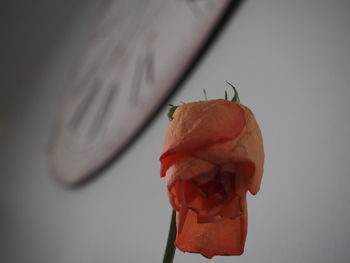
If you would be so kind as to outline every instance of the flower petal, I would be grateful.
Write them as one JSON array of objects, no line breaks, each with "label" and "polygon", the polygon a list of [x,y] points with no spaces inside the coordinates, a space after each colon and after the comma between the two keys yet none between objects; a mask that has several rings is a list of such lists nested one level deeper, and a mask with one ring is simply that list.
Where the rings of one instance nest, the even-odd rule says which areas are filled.
[{"label": "flower petal", "polygon": [[216,169],[216,166],[210,162],[202,160],[192,156],[186,156],[181,158],[175,163],[169,167],[166,172],[167,179],[167,183],[168,187],[172,186],[176,181],[183,181],[190,180],[202,174],[208,174]]},{"label": "flower petal", "polygon": [[189,210],[187,214],[185,222],[183,224],[181,233],[178,233],[175,243],[176,247],[185,252],[199,253],[208,258],[218,255],[241,255],[244,251],[244,247],[247,231],[247,211],[246,200],[244,199],[242,203],[243,207],[243,211],[242,215],[233,219],[228,219],[220,222],[206,223],[197,223],[197,216],[193,211]]},{"label": "flower petal", "polygon": [[188,103],[177,108],[173,116],[173,120],[169,124],[167,130],[163,149],[163,153],[160,158],[162,165],[161,172],[161,176],[164,176],[167,168],[172,164],[169,158],[173,155],[177,155],[183,153],[190,153],[214,143],[231,140],[239,136],[245,125],[245,115],[244,111],[239,104],[220,99],[211,101]]},{"label": "flower petal", "polygon": [[195,152],[193,155],[198,158],[203,160],[207,160],[220,166],[235,163],[244,175],[247,183],[247,187],[254,196],[259,191],[263,172],[264,155],[262,135],[258,125],[252,112],[246,107],[240,104],[240,107],[245,111],[246,126],[243,132],[236,139],[213,144],[202,150]]},{"label": "flower petal", "polygon": [[[215,170],[216,166],[210,163],[191,156],[186,156],[181,158],[175,163],[166,171],[168,192],[169,200],[172,205],[174,209],[179,210],[183,206],[188,206],[183,203],[189,202],[197,196],[197,193],[187,188],[191,187],[186,183],[185,186],[182,182],[188,181],[202,174],[209,174]],[[186,199],[185,196],[185,189],[186,191]]]}]

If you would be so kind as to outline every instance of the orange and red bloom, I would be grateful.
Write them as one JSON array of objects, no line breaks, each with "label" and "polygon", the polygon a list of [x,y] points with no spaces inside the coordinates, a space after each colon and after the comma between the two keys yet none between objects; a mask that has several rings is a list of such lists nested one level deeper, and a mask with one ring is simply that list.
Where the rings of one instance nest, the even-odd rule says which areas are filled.
[{"label": "orange and red bloom", "polygon": [[247,207],[246,194],[248,189],[254,196],[259,190],[263,172],[264,155],[262,137],[260,130],[252,112],[246,107],[241,104],[221,99],[189,103],[180,106],[176,109],[167,128],[161,161],[161,177],[166,176],[169,199],[172,206],[176,211],[177,227],[176,247],[185,252],[199,253],[209,258],[218,255],[239,255],[243,253],[247,232]]}]

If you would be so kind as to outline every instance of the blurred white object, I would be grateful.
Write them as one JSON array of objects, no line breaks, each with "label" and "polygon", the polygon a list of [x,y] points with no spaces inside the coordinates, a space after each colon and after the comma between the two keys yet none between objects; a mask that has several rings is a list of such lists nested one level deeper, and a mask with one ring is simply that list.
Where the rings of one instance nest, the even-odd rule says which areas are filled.
[{"label": "blurred white object", "polygon": [[197,55],[231,1],[227,0],[206,1],[172,0],[153,0],[149,1],[139,0],[125,0],[121,1],[107,1],[99,8],[96,18],[91,27],[90,35],[75,65],[64,95],[55,127],[50,149],[50,162],[54,176],[60,181],[66,184],[75,184],[87,178],[105,165],[131,142],[141,130],[175,87]]}]

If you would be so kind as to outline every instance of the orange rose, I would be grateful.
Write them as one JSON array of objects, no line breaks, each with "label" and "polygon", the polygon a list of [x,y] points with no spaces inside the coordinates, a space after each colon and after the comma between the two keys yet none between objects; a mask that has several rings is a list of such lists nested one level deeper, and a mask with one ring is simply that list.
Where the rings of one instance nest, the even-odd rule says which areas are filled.
[{"label": "orange rose", "polygon": [[261,133],[253,114],[248,108],[240,104],[221,99],[190,103],[179,106],[176,110],[167,128],[163,152],[160,158],[161,164],[161,177],[166,176],[169,199],[172,206],[176,211],[177,236],[175,246],[185,252],[200,253],[206,257],[211,258],[216,255],[239,255],[243,253],[247,230],[247,208],[246,193],[248,189],[254,196],[259,190],[263,172],[264,153]]}]

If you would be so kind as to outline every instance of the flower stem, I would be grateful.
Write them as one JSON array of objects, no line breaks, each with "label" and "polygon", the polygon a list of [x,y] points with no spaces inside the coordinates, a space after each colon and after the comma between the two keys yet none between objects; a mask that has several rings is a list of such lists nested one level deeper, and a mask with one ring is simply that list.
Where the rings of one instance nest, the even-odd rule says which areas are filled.
[{"label": "flower stem", "polygon": [[174,258],[175,250],[174,242],[176,237],[176,213],[174,209],[172,212],[170,227],[169,230],[167,243],[163,259],[163,263],[172,263]]}]

